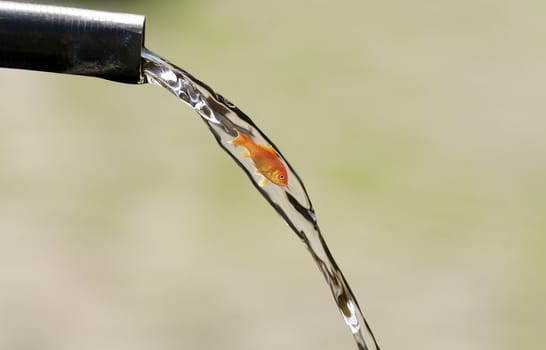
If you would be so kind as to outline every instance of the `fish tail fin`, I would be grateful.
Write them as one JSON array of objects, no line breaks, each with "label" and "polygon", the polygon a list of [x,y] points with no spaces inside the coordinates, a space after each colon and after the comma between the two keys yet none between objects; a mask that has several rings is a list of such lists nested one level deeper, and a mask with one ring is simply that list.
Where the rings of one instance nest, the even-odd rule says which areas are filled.
[{"label": "fish tail fin", "polygon": [[230,141],[230,143],[235,145],[244,146],[248,144],[250,142],[252,142],[250,138],[245,134],[240,132],[238,132],[238,135],[234,139]]}]

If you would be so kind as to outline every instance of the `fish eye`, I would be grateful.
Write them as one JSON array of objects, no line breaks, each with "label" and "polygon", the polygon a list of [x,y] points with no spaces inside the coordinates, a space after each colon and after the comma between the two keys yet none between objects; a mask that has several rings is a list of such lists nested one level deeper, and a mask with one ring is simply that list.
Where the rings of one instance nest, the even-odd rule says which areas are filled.
[{"label": "fish eye", "polygon": [[280,174],[279,177],[279,179],[283,179],[286,177],[284,175]]}]

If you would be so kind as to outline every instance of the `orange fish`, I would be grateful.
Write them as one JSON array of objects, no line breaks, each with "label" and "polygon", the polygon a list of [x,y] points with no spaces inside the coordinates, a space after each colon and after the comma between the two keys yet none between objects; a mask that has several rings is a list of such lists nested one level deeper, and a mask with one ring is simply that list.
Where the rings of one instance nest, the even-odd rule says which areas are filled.
[{"label": "orange fish", "polygon": [[250,137],[243,133],[238,132],[238,136],[229,142],[232,144],[246,148],[240,155],[244,157],[251,158],[256,168],[256,173],[263,176],[263,178],[258,185],[262,186],[266,185],[270,181],[280,186],[286,186],[288,183],[288,175],[285,166],[272,146],[268,146],[254,143]]}]

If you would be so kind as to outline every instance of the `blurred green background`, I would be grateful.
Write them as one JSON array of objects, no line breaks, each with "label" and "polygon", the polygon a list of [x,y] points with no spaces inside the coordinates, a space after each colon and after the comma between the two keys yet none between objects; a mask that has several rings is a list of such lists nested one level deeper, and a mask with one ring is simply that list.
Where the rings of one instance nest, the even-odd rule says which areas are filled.
[{"label": "blurred green background", "polygon": [[[82,1],[54,3],[147,15],[146,46],[191,72],[238,105],[270,136],[305,181],[328,244],[350,283],[383,349],[491,349],[538,348],[543,344],[546,321],[546,98],[545,3],[537,1],[286,1],[203,0],[199,1]],[[118,84],[99,79],[0,69],[0,348],[5,349],[260,349],[355,349],[322,277],[302,244],[253,188],[246,177],[219,147],[197,115],[159,87]]]}]

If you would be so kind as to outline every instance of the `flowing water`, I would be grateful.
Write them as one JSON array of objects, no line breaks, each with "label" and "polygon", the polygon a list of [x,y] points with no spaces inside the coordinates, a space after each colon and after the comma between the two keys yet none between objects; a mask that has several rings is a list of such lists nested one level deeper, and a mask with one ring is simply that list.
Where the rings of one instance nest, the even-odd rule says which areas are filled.
[{"label": "flowing water", "polygon": [[379,349],[374,336],[362,313],[357,301],[341,271],[330,252],[319,229],[314,211],[302,181],[276,147],[258,128],[248,116],[226,99],[182,69],[170,63],[147,49],[142,50],[144,82],[160,85],[165,88],[191,107],[202,117],[219,144],[245,172],[256,188],[281,216],[305,244],[326,279],[344,321],[351,331],[359,349]]}]

